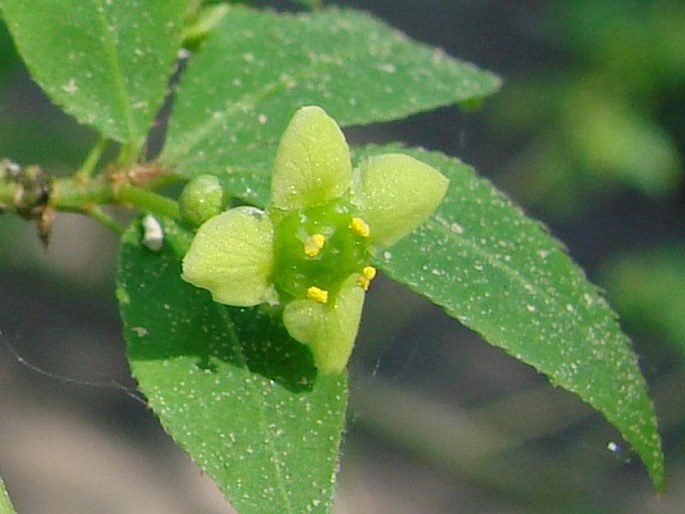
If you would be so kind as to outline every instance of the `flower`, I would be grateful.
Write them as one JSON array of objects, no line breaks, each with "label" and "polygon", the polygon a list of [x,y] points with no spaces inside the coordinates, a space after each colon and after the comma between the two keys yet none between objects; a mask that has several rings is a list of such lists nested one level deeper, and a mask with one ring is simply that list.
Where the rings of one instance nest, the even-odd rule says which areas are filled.
[{"label": "flower", "polygon": [[423,223],[436,210],[446,191],[449,181],[434,168],[407,155],[392,153],[372,157],[358,170],[352,168],[349,149],[340,128],[320,107],[308,106],[297,111],[287,127],[277,150],[271,184],[271,202],[265,211],[245,206],[230,209],[209,219],[200,226],[183,261],[183,278],[195,286],[208,289],[217,303],[247,307],[265,303],[283,303],[283,323],[293,338],[310,347],[319,373],[342,373],[350,357],[360,322],[365,293],[377,272],[370,262],[378,251],[393,244]]}]

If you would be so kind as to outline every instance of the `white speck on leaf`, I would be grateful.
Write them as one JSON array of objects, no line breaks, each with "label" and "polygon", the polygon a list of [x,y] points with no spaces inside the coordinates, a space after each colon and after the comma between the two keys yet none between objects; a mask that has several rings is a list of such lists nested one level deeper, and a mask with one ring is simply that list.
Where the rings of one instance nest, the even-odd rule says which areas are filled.
[{"label": "white speck on leaf", "polygon": [[452,223],[450,226],[450,230],[454,233],[456,234],[460,234],[460,235],[464,233],[464,229],[460,224],[456,223]]},{"label": "white speck on leaf", "polygon": [[132,327],[132,329],[136,334],[139,337],[144,337],[148,335],[148,331],[145,327],[135,326],[137,327]]},{"label": "white speck on leaf", "polygon": [[68,82],[68,83],[63,86],[62,87],[63,91],[67,93],[68,94],[75,94],[79,89],[74,78],[71,78]]},{"label": "white speck on leaf", "polygon": [[378,70],[379,69],[384,72],[389,73],[395,73],[397,70],[395,65],[390,63],[386,63],[378,66]]}]

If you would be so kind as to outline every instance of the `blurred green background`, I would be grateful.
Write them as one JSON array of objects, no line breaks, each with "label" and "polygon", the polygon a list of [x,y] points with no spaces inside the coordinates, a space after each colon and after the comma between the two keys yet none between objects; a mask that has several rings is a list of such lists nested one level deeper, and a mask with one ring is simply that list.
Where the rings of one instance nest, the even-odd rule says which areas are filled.
[{"label": "blurred green background", "polygon": [[[627,447],[614,454],[605,447],[621,438],[602,418],[571,395],[553,387],[531,369],[488,345],[436,308],[398,285],[381,279],[371,291],[351,369],[351,407],[340,476],[339,513],[565,512],[685,512],[685,373],[685,187],[685,4],[681,1],[617,1],[358,0],[332,3],[370,10],[413,37],[499,74],[505,79],[505,89],[473,113],[447,108],[399,122],[349,130],[349,139],[356,143],[402,140],[462,157],[550,227],[595,282],[603,286],[632,338],[653,395],[664,439],[669,483],[665,495],[656,500],[644,469]],[[228,510],[213,485],[163,433],[152,414],[114,384],[130,385],[113,292],[117,238],[91,220],[70,215],[58,216],[50,248],[44,252],[32,226],[7,215],[0,216],[0,444],[0,471],[20,513],[214,513]],[[37,163],[54,172],[73,171],[96,138],[58,111],[28,78],[3,27],[0,31],[0,155],[24,164]],[[34,365],[70,380],[47,377],[23,365],[10,349]],[[77,382],[98,382],[102,388]]]}]

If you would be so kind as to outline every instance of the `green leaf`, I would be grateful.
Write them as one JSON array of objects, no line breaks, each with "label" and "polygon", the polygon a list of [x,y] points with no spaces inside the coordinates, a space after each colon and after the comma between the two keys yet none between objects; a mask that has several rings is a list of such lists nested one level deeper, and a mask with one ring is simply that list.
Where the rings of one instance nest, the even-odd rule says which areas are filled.
[{"label": "green leaf", "polygon": [[656,247],[640,250],[613,258],[603,266],[603,283],[607,288],[610,297],[623,317],[631,327],[647,340],[654,338],[665,338],[681,355],[685,356],[685,282],[685,246],[671,243]]},{"label": "green leaf", "polygon": [[440,51],[415,42],[370,16],[359,12],[331,9],[309,14],[293,15],[234,8],[210,35],[200,53],[192,58],[182,80],[173,109],[162,160],[186,176],[202,173],[226,173],[225,181],[232,193],[264,206],[268,198],[269,178],[277,144],[292,114],[303,105],[320,105],[342,126],[377,122],[403,118],[411,114],[488,95],[499,87],[499,80],[493,75],[450,57]]},{"label": "green leaf", "polygon": [[0,514],[16,514],[12,504],[3,482],[2,478],[0,476]]},{"label": "green leaf", "polygon": [[189,0],[118,0],[114,2],[102,0],[0,0],[0,8],[17,46],[33,77],[52,99],[80,122],[94,127],[108,137],[121,142],[141,144],[166,95],[168,81],[173,71],[181,41],[181,25]]},{"label": "green leaf", "polygon": [[682,167],[676,144],[659,125],[637,111],[628,100],[622,101],[607,91],[596,92],[584,87],[569,95],[562,129],[568,137],[569,151],[568,159],[577,161],[586,168],[598,173],[613,176],[648,195],[656,197],[672,193],[679,186]]},{"label": "green leaf", "polygon": [[119,263],[117,292],[132,371],[151,406],[168,432],[218,484],[237,510],[243,514],[330,512],[347,397],[346,375],[317,376],[309,349],[288,336],[280,321],[280,314],[273,314],[266,308],[243,309],[226,307],[211,301],[209,293],[180,280],[181,257],[186,250],[190,236],[168,221],[165,226],[165,244],[160,252],[153,252],[141,245],[141,229],[135,224],[125,235]]},{"label": "green leaf", "polygon": [[[664,483],[664,463],[654,410],[630,343],[619,327],[615,314],[598,291],[571,260],[560,243],[548,234],[541,224],[528,218],[484,179],[477,178],[471,168],[442,154],[411,150],[403,151],[435,167],[450,179],[450,189],[434,217],[411,235],[377,257],[377,265],[390,276],[443,307],[447,313],[482,335],[485,339],[548,376],[553,383],[575,393],[599,411],[617,428],[646,464],[656,488],[662,490]],[[375,147],[360,153],[364,156],[399,150],[395,147]]]},{"label": "green leaf", "polygon": [[297,2],[298,3],[306,7],[311,8],[321,7],[322,3],[322,0],[296,0]]}]

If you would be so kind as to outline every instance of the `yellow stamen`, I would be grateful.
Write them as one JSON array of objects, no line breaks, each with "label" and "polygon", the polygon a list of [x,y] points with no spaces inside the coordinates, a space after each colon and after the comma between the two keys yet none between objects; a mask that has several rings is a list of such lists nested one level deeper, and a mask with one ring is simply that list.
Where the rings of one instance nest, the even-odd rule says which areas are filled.
[{"label": "yellow stamen", "polygon": [[307,297],[316,301],[325,305],[328,301],[329,292],[323,289],[319,288],[315,286],[312,286],[307,289]]},{"label": "yellow stamen", "polygon": [[357,279],[357,284],[361,287],[366,291],[367,291],[371,282],[375,277],[378,271],[372,266],[367,266],[362,269],[361,275]]},{"label": "yellow stamen", "polygon": [[304,243],[304,251],[306,255],[310,257],[314,257],[318,256],[326,241],[325,235],[320,234],[316,234],[309,237]]},{"label": "yellow stamen", "polygon": [[361,236],[367,238],[370,236],[370,228],[368,224],[362,219],[357,217],[353,217],[350,224],[350,228],[356,233]]}]

